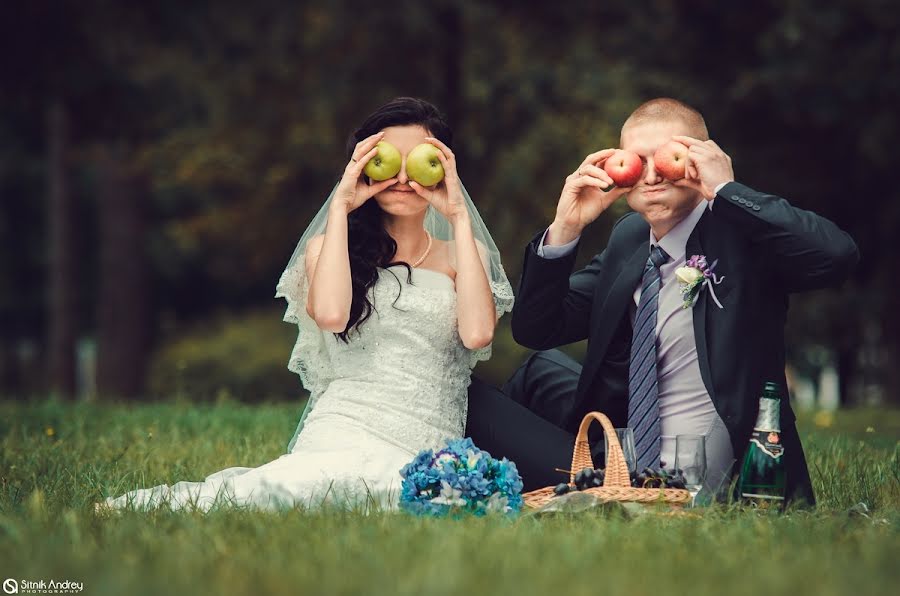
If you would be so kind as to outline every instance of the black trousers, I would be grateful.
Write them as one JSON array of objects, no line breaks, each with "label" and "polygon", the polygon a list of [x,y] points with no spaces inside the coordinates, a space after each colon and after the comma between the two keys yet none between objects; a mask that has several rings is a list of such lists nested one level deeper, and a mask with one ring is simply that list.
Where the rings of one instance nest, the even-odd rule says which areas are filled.
[{"label": "black trousers", "polygon": [[[474,376],[469,391],[469,401],[466,433],[478,447],[487,450],[495,458],[505,457],[515,462],[527,491],[568,481],[568,474],[555,471],[570,469],[575,435],[564,427],[570,416],[582,366],[557,349],[532,353],[502,387],[498,389]],[[803,473],[789,482],[787,499],[789,503],[806,501],[809,506],[815,503],[805,465],[799,468]],[[589,439],[594,466],[605,464],[604,443],[599,425],[592,425]],[[802,449],[794,423],[783,425],[783,439],[787,448],[802,458]],[[727,499],[727,491],[723,491],[718,497]]]},{"label": "black trousers", "polygon": [[[571,464],[575,436],[562,428],[564,414],[571,410],[582,366],[574,360],[558,350],[534,352],[499,390],[474,376],[470,387],[466,436],[471,437],[476,446],[489,452],[495,458],[505,457],[515,462],[527,491],[568,481],[568,474],[554,471],[558,469],[568,470]],[[591,443],[595,466],[603,465],[604,443],[600,441]]]}]

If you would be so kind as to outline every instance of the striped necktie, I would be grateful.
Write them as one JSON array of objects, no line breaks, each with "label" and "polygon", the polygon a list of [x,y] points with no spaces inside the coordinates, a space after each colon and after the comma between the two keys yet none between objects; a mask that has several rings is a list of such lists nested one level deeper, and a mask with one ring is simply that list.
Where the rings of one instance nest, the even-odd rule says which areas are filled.
[{"label": "striped necktie", "polygon": [[642,289],[634,322],[629,367],[629,380],[628,425],[633,431],[638,472],[646,467],[657,469],[660,464],[661,426],[659,417],[656,339],[656,328],[659,294],[661,282],[660,266],[671,258],[662,248],[657,245],[652,247],[643,275]]}]

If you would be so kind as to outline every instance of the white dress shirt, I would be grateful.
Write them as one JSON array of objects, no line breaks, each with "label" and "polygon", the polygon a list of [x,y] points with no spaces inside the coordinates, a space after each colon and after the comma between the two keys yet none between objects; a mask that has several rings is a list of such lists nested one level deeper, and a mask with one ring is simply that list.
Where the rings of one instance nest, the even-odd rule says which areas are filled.
[{"label": "white dress shirt", "polygon": [[[650,248],[657,244],[670,256],[670,260],[660,267],[661,278],[656,329],[657,335],[657,365],[659,409],[661,425],[661,460],[668,469],[675,466],[675,437],[680,434],[705,435],[708,467],[708,485],[712,490],[717,487],[733,461],[733,452],[728,433],[713,404],[701,377],[694,333],[693,309],[682,309],[683,300],[674,271],[685,264],[687,240],[705,211],[712,208],[712,201],[702,200],[692,212],[674,227],[659,242],[650,231]],[[562,246],[543,246],[546,232],[537,253],[544,258],[557,258],[573,251],[578,239]],[[629,307],[630,318],[633,323],[641,293],[641,280],[633,293],[633,300]]]}]

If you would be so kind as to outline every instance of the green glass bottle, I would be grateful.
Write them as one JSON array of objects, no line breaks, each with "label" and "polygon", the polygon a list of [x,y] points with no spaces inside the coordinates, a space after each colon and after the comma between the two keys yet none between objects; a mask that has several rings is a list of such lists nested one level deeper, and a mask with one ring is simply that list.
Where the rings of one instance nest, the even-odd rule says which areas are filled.
[{"label": "green glass bottle", "polygon": [[782,506],[785,498],[785,481],[784,448],[781,440],[780,417],[781,395],[779,385],[766,381],[760,401],[758,417],[742,464],[739,483],[739,493],[742,500],[764,507]]}]

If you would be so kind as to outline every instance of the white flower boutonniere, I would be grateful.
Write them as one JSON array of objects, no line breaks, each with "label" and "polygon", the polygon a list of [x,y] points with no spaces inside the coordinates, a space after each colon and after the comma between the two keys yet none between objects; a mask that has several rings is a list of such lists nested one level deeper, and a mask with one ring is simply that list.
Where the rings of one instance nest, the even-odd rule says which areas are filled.
[{"label": "white flower boutonniere", "polygon": [[708,265],[705,255],[693,255],[683,266],[678,268],[675,273],[679,283],[684,302],[683,308],[689,308],[693,306],[699,293],[704,287],[708,287],[712,299],[719,308],[724,308],[715,294],[714,286],[724,281],[724,276],[718,277],[712,272],[719,260]]}]

